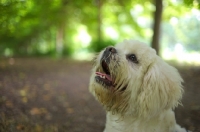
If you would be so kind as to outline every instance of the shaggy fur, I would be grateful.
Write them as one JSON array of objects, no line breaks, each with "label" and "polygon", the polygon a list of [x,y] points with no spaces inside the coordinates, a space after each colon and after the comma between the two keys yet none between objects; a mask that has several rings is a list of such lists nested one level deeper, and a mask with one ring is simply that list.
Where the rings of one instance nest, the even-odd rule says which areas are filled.
[{"label": "shaggy fur", "polygon": [[123,42],[118,44],[114,47],[109,47],[100,52],[95,59],[91,77],[90,82],[89,90],[95,97],[103,106],[106,110],[107,114],[106,126],[104,132],[185,132],[187,131],[176,124],[175,116],[172,109],[178,106],[182,97],[183,90],[181,84],[183,81],[177,70],[163,61],[158,55],[157,57],[155,50],[140,42],[131,40],[127,40]]}]

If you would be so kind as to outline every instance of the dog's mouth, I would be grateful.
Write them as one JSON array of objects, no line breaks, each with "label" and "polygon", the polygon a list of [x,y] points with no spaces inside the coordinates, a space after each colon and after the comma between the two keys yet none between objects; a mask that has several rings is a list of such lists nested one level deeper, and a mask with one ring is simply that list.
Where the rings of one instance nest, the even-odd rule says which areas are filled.
[{"label": "dog's mouth", "polygon": [[102,60],[101,64],[101,68],[97,69],[96,74],[96,78],[95,76],[96,81],[105,87],[105,86],[109,87],[113,86],[113,80],[112,80],[109,67],[106,61],[107,60]]},{"label": "dog's mouth", "polygon": [[96,74],[95,78],[96,82],[103,86],[105,88],[113,89],[114,88],[115,90],[123,92],[124,91],[127,89],[128,84],[124,84],[124,82],[123,80],[120,84],[116,84],[115,81],[117,80],[115,80],[116,78],[114,74],[111,74],[111,69],[109,68],[109,64],[106,60],[102,60],[100,64],[100,67],[98,67],[96,72],[94,73]]}]

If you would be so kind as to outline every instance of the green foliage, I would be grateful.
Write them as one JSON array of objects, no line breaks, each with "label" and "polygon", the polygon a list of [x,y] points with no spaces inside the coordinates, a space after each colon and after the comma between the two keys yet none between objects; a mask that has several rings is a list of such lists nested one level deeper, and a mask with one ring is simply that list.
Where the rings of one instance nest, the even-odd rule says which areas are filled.
[{"label": "green foliage", "polygon": [[192,7],[190,8],[195,7],[196,7],[200,9],[200,1],[198,0],[183,0],[184,4],[187,6]]},{"label": "green foliage", "polygon": [[[62,39],[62,46],[60,55],[69,56],[80,50],[89,48],[89,51],[98,51],[107,46],[128,38],[139,39],[143,41],[150,42],[152,35],[152,14],[155,9],[153,2],[144,0],[142,1],[137,0],[135,1],[129,0],[123,1],[115,0],[101,1],[102,5],[100,11],[97,2],[99,1],[93,1],[85,0],[87,1],[78,0],[74,1],[66,0],[2,0],[0,3],[0,56],[17,56],[21,55],[23,56],[27,55],[32,56],[57,56],[58,54],[57,46],[58,34],[63,34],[60,36]],[[169,20],[174,17],[178,18],[183,16],[193,8],[199,8],[199,1],[194,0],[174,1],[169,1],[169,0],[165,2],[165,6],[163,14],[163,22],[169,24]],[[179,27],[187,23],[182,18],[180,21],[180,26],[173,27],[175,36],[184,38],[180,40],[191,50],[198,48],[197,43],[199,41],[197,36],[198,32],[196,27],[192,28],[192,24],[194,21],[190,22],[188,28]],[[80,26],[86,27],[84,29],[91,38],[91,41],[88,41],[87,44],[77,37],[81,31]],[[195,38],[193,42],[189,42],[189,39],[184,36],[189,31],[189,27],[193,29],[189,36]],[[197,20],[193,26],[198,26],[198,21]],[[101,36],[99,36],[98,29],[102,29],[100,32]],[[172,41],[169,36],[166,41]],[[98,22],[100,18],[101,23]],[[184,31],[180,30],[184,28]],[[170,29],[168,35],[170,35]],[[193,46],[195,42],[196,46]],[[177,38],[174,38],[175,41]]]},{"label": "green foliage", "polygon": [[[200,51],[199,36],[200,32],[199,28],[196,27],[200,27],[200,23],[199,20],[197,20],[195,16],[191,16],[190,19],[180,19],[180,23],[177,27],[176,29],[177,33],[177,37],[181,38],[180,39],[181,44],[183,44],[185,48],[189,51],[193,51],[195,50]],[[186,25],[188,26],[185,26]]]},{"label": "green foliage", "polygon": [[108,46],[112,46],[116,44],[117,43],[112,40],[106,40],[104,41],[93,41],[90,46],[89,49],[94,52],[99,52],[103,49]]},{"label": "green foliage", "polygon": [[197,10],[197,5],[199,5],[198,1],[190,0],[187,0],[183,1],[178,1],[174,2],[170,1],[166,2],[166,7],[163,13],[162,34],[162,49],[169,48],[167,49],[174,50],[176,44],[181,44],[184,48],[184,50],[186,50],[190,52],[200,50],[200,46],[199,41],[200,43],[199,36],[200,32],[199,29],[200,25],[199,20],[200,22],[199,16],[200,12],[198,8]]}]

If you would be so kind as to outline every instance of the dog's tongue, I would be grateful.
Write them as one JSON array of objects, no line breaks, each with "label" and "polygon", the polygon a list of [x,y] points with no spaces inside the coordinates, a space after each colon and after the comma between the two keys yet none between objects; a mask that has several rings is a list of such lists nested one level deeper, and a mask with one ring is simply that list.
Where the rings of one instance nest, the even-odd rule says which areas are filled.
[{"label": "dog's tongue", "polygon": [[96,75],[101,77],[105,77],[107,80],[112,81],[111,76],[107,74],[99,72],[96,72]]}]

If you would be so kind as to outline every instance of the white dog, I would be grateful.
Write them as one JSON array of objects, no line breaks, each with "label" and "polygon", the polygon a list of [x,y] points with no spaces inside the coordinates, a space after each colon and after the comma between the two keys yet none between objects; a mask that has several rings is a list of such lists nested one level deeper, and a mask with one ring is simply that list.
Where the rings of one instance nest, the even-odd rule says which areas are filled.
[{"label": "white dog", "polygon": [[155,50],[140,42],[131,40],[127,40],[123,42],[118,44],[114,47],[108,47],[104,50],[96,57],[94,66],[90,80],[89,90],[104,107],[106,109],[107,115],[106,126],[104,132],[185,132],[187,131],[176,124],[175,116],[172,109],[179,105],[181,100],[183,91],[181,83],[183,81],[176,69],[166,63],[158,56],[156,54]]}]

